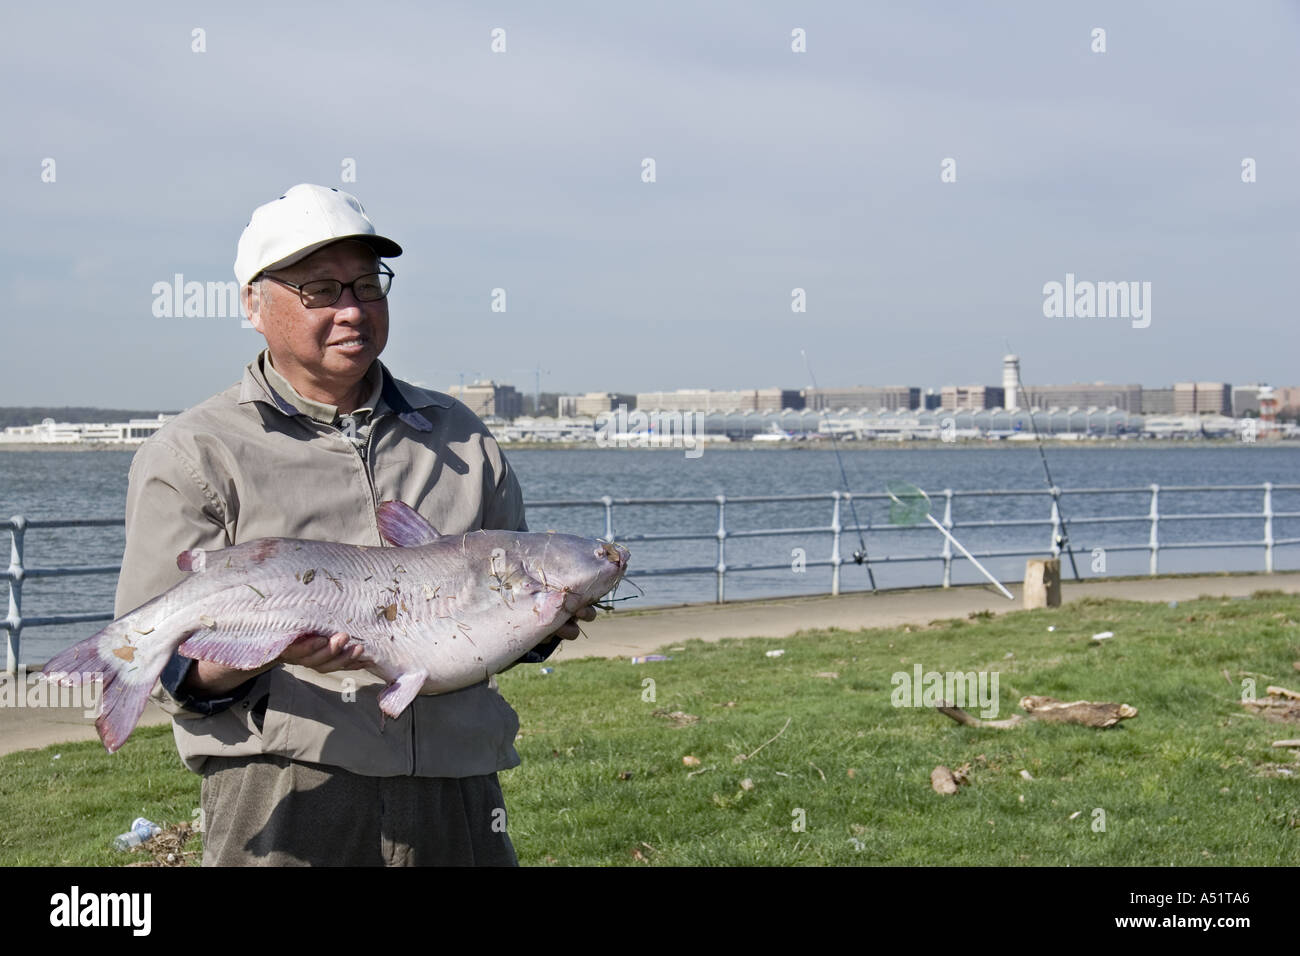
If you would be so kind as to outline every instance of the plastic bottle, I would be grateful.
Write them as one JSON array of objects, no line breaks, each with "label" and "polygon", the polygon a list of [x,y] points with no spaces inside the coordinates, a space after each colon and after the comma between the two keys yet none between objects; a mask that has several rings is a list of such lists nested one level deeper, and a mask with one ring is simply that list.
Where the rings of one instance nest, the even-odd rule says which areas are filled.
[{"label": "plastic bottle", "polygon": [[162,832],[162,827],[142,817],[134,820],[130,831],[120,835],[114,839],[113,846],[116,850],[125,851],[144,842]]},{"label": "plastic bottle", "polygon": [[133,831],[138,831],[141,835],[143,840],[149,839],[162,833],[164,829],[159,825],[145,818],[141,817],[134,819],[131,826]]},{"label": "plastic bottle", "polygon": [[113,849],[120,851],[126,851],[135,846],[139,845],[144,841],[136,831],[132,830],[116,837],[113,841]]}]

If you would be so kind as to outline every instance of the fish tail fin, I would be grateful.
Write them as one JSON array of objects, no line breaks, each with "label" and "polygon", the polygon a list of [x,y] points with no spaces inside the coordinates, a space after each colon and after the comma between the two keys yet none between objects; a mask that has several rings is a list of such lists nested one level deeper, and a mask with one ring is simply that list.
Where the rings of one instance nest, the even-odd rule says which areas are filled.
[{"label": "fish tail fin", "polygon": [[139,623],[159,598],[116,620],[94,635],[59,653],[42,668],[42,673],[48,681],[64,686],[75,686],[101,680],[100,712],[95,723],[102,742],[110,754],[120,748],[129,737],[145,708],[151,691],[176,646],[187,636],[188,632],[176,626],[174,637],[169,640],[165,632],[145,642],[140,641],[141,633],[133,625]]}]

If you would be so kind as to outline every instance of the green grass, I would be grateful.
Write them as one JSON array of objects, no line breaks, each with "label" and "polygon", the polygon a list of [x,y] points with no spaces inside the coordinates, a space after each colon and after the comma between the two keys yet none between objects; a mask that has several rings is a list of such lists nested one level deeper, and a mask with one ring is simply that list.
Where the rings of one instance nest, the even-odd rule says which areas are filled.
[{"label": "green grass", "polygon": [[[92,866],[117,865],[149,859],[139,851],[123,853],[111,848],[113,838],[129,829],[132,820],[140,815],[160,824],[193,823],[199,803],[199,777],[185,769],[178,756],[170,726],[137,728],[127,745],[110,756],[98,742],[65,743],[34,751],[23,751],[0,757],[0,819],[6,824],[0,831],[0,865],[40,866],[51,865]],[[200,837],[188,842],[184,850],[201,849]]]},{"label": "green grass", "polygon": [[[521,715],[520,766],[501,775],[513,840],[522,864],[737,865],[860,864],[995,865],[1294,865],[1300,861],[1300,754],[1269,745],[1300,730],[1250,715],[1240,705],[1242,672],[1254,673],[1260,697],[1269,683],[1300,686],[1300,598],[1260,591],[1250,600],[1203,599],[1178,605],[1087,600],[1058,609],[947,621],[911,629],[813,631],[785,640],[666,643],[674,660],[637,666],[622,660],[553,661],[550,676],[529,665],[500,675],[502,691]],[[0,757],[0,864],[119,864],[129,859],[108,844],[138,814],[160,822],[188,821],[198,802],[198,778],[180,766],[168,728],[142,729],[112,758],[96,744],[67,745]],[[1004,731],[963,727],[932,711],[891,706],[891,675],[916,663],[926,671],[988,670],[999,675],[1000,718],[1018,712],[1017,699],[1028,694],[1125,702],[1138,708],[1139,716],[1109,730],[1035,723]],[[970,784],[951,797],[930,790],[930,770],[970,762]],[[683,727],[654,712],[683,711],[700,719]],[[733,762],[775,736],[789,718],[788,729],[747,761]],[[705,772],[689,777],[684,755],[696,756]],[[645,701],[644,678],[654,678],[655,701]],[[1097,808],[1105,811],[1105,832],[1093,830]],[[1102,644],[1089,639],[1104,629],[1117,635]],[[799,810],[807,827],[795,830]]]}]

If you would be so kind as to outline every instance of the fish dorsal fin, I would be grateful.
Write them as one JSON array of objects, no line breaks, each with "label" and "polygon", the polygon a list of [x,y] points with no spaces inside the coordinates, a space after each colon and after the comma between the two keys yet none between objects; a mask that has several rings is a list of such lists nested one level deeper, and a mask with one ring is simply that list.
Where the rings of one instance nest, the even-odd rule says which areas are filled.
[{"label": "fish dorsal fin", "polygon": [[377,520],[381,536],[394,547],[415,547],[431,543],[440,537],[439,532],[419,514],[401,501],[386,501],[377,508]]}]

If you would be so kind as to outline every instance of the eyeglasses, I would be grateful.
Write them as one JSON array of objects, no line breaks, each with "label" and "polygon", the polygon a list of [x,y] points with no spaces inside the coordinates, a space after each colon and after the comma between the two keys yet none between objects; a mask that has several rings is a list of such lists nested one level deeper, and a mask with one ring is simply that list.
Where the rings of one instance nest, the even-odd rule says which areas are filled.
[{"label": "eyeglasses", "polygon": [[394,274],[385,267],[381,267],[382,271],[361,276],[347,283],[332,279],[315,280],[298,285],[265,273],[261,276],[288,287],[298,292],[302,304],[309,308],[321,308],[333,305],[341,298],[344,289],[351,289],[357,300],[365,302],[384,299],[388,294]]}]

